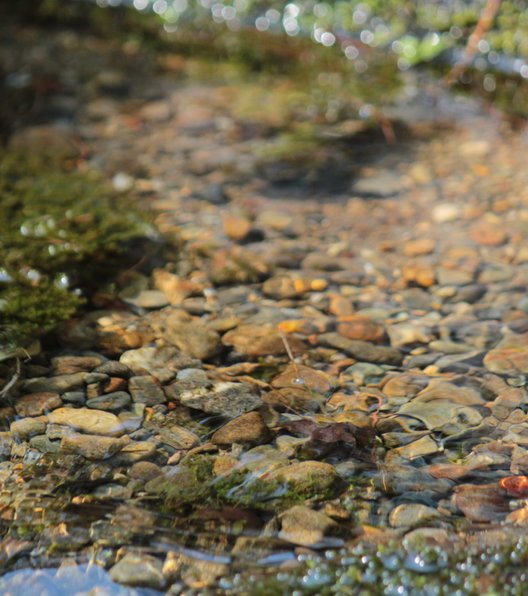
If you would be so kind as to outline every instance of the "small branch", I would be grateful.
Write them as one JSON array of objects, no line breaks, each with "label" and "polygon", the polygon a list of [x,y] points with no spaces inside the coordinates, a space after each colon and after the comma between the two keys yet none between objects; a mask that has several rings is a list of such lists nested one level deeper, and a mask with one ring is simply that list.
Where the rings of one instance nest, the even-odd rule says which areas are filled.
[{"label": "small branch", "polygon": [[458,61],[448,73],[444,79],[446,85],[451,86],[469,66],[477,52],[479,43],[487,32],[492,26],[501,4],[501,0],[487,0],[486,4],[480,16],[475,29],[468,39],[462,58]]},{"label": "small branch", "polygon": [[2,389],[0,392],[0,400],[5,398],[8,394],[11,388],[13,387],[20,377],[21,371],[21,366],[20,359],[16,358],[15,372],[11,378]]}]

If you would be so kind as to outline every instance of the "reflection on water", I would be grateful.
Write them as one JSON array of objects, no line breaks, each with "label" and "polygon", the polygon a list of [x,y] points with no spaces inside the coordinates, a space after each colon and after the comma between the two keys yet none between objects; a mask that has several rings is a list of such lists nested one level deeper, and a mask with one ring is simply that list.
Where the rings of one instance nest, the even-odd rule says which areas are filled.
[{"label": "reflection on water", "polygon": [[161,592],[145,588],[126,588],[114,582],[106,571],[99,566],[88,564],[78,565],[66,562],[58,568],[30,569],[19,570],[10,572],[0,579],[0,593],[4,596],[77,596],[89,594],[96,596],[154,596]]}]

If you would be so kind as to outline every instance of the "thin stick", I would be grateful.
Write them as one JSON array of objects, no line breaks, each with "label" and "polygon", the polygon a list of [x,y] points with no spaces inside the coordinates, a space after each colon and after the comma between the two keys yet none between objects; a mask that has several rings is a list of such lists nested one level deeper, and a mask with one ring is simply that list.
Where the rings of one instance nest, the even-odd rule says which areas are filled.
[{"label": "thin stick", "polygon": [[13,387],[20,377],[21,369],[20,359],[16,357],[16,365],[15,372],[11,378],[3,388],[0,392],[0,399],[6,397],[12,387]]},{"label": "thin stick", "polygon": [[279,328],[278,331],[290,361],[294,362],[294,357],[290,346],[286,335],[283,330]]},{"label": "thin stick", "polygon": [[478,44],[486,33],[491,27],[499,10],[501,4],[501,0],[487,0],[486,4],[480,16],[475,29],[468,39],[464,53],[459,62],[453,66],[444,79],[446,85],[451,86],[467,68],[476,54],[478,48]]}]

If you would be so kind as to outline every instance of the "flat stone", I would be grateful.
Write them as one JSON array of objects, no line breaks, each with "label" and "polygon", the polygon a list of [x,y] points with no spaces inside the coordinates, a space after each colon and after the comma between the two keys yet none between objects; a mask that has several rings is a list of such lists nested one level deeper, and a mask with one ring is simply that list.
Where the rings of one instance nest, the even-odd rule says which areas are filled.
[{"label": "flat stone", "polygon": [[152,556],[144,554],[127,553],[122,559],[111,568],[109,572],[112,579],[118,583],[133,587],[138,587],[151,588],[157,590],[163,590],[166,584],[166,581],[162,573],[162,562],[158,559]]},{"label": "flat stone", "polygon": [[36,435],[40,435],[45,433],[47,424],[47,418],[43,417],[33,418],[25,418],[11,422],[10,427],[10,431],[15,438],[22,440],[27,440]]},{"label": "flat stone", "polygon": [[175,346],[185,354],[201,360],[207,360],[217,355],[221,348],[220,335],[199,319],[191,319],[183,317],[180,311],[165,318],[164,323],[157,328],[157,333],[166,341]]},{"label": "flat stone", "polygon": [[154,457],[157,447],[157,443],[153,441],[130,441],[122,447],[122,448],[113,458],[112,462],[116,465],[127,465]]},{"label": "flat stone", "polygon": [[392,509],[389,515],[389,524],[393,527],[411,527],[423,524],[428,521],[441,516],[437,510],[431,507],[422,504],[412,503],[403,503]]},{"label": "flat stone", "polygon": [[103,435],[115,437],[123,435],[125,431],[123,425],[117,416],[111,413],[87,408],[60,408],[55,410],[48,415],[48,420],[50,423],[69,427],[74,430],[89,434]]},{"label": "flat stone", "polygon": [[159,309],[170,304],[166,294],[158,290],[144,290],[135,296],[126,299],[127,302],[139,308],[150,309]]},{"label": "flat stone", "polygon": [[363,341],[347,339],[336,333],[326,333],[319,336],[319,341],[323,344],[335,348],[344,352],[360,361],[398,365],[402,364],[403,356],[400,351],[392,347],[378,346]]},{"label": "flat stone", "polygon": [[38,451],[43,454],[55,454],[60,452],[60,442],[55,440],[50,439],[47,435],[37,435],[30,438],[29,443],[30,447]]},{"label": "flat stone", "polygon": [[257,408],[262,404],[262,399],[255,391],[253,386],[246,383],[224,382],[219,382],[214,384],[211,389],[199,388],[182,392],[180,396],[180,400],[183,405],[209,413],[214,414],[219,414],[224,416],[233,418],[239,415]]},{"label": "flat stone", "polygon": [[483,220],[474,224],[470,229],[470,238],[476,243],[485,246],[498,246],[504,243],[507,239],[507,235],[503,228],[489,222]]},{"label": "flat stone", "polygon": [[[256,357],[257,356],[286,354],[286,350],[282,338],[275,325],[267,324],[262,325],[256,324],[243,324],[232,330],[227,332],[222,338],[222,344],[229,346],[233,346],[237,352],[243,355]],[[294,354],[305,351],[305,343],[295,337],[289,336],[288,341],[290,348]]]},{"label": "flat stone", "polygon": [[124,364],[120,362],[113,360],[109,360],[95,368],[93,372],[96,372],[109,375],[111,377],[117,377],[125,379],[129,378],[132,374],[129,368]]},{"label": "flat stone", "polygon": [[253,445],[267,443],[271,437],[270,433],[259,412],[249,412],[238,417],[230,421],[212,435],[211,442],[218,445],[231,445],[235,443],[247,445]]},{"label": "flat stone", "polygon": [[484,358],[484,365],[486,369],[496,374],[513,375],[528,373],[528,333],[522,334],[513,334],[505,336],[497,345],[494,349],[490,350]]},{"label": "flat stone", "polygon": [[467,484],[465,485],[459,485],[455,490],[453,497],[453,501],[457,508],[469,519],[476,522],[496,522],[502,520],[509,511],[509,499],[496,482],[492,484],[478,485]]},{"label": "flat stone", "polygon": [[160,430],[159,437],[162,442],[167,444],[176,449],[182,449],[187,450],[192,448],[199,444],[200,440],[198,435],[182,426],[174,425]]},{"label": "flat stone", "polygon": [[88,372],[92,370],[103,363],[105,359],[103,356],[59,356],[51,359],[52,371],[53,375],[73,374],[79,372]]},{"label": "flat stone", "polygon": [[366,341],[368,342],[379,343],[383,341],[385,337],[385,328],[383,324],[364,316],[358,315],[354,315],[347,317],[342,317],[338,319],[337,328],[337,332],[341,335],[349,339]]},{"label": "flat stone", "polygon": [[119,392],[108,393],[86,401],[86,407],[105,411],[116,412],[128,407],[131,403],[131,396],[127,393],[123,391],[117,391]]},{"label": "flat stone", "polygon": [[62,401],[58,394],[54,392],[42,392],[38,393],[34,393],[22,396],[16,400],[15,409],[18,415],[26,417],[29,416],[41,416],[52,410],[62,406]]},{"label": "flat stone", "polygon": [[276,480],[289,483],[296,491],[315,493],[328,490],[335,482],[338,477],[334,467],[327,463],[310,460],[292,464],[280,468],[270,473],[267,477],[270,481]]},{"label": "flat stone", "polygon": [[402,457],[411,460],[415,459],[419,457],[423,457],[441,452],[443,450],[431,436],[426,436],[414,441],[413,441],[405,445],[394,450],[397,453]]},{"label": "flat stone", "polygon": [[166,398],[163,391],[154,377],[145,375],[143,376],[134,376],[129,379],[129,391],[134,402],[144,404],[148,406],[166,403]]},{"label": "flat stone", "polygon": [[82,372],[50,377],[44,377],[31,379],[21,382],[22,389],[30,393],[48,392],[61,393],[75,390],[83,388],[85,384],[85,380],[90,373]]},{"label": "flat stone", "polygon": [[182,354],[178,349],[172,346],[166,346],[162,347],[145,347],[134,350],[130,350],[123,353],[120,358],[120,362],[129,368],[136,375],[150,375],[156,378],[162,383],[166,383],[173,379],[179,370],[191,367],[196,365],[198,361],[186,354]]},{"label": "flat stone", "polygon": [[315,511],[303,505],[297,505],[285,511],[280,515],[281,529],[279,533],[279,538],[295,544],[312,548],[325,548],[338,547],[343,545],[344,541],[337,537],[330,535],[338,533],[339,528],[338,524],[325,514],[319,511]]},{"label": "flat stone", "polygon": [[412,344],[420,343],[427,344],[435,337],[430,333],[430,328],[424,325],[409,323],[398,323],[400,324],[390,325],[387,328],[387,332],[389,336],[391,345],[396,348]]},{"label": "flat stone", "polygon": [[61,441],[60,446],[61,451],[83,456],[87,459],[98,461],[108,459],[120,451],[130,440],[127,436],[118,438],[100,436],[98,435],[89,435],[72,432],[64,435]]},{"label": "flat stone", "polygon": [[326,394],[331,392],[336,386],[336,380],[322,371],[303,365],[295,363],[290,363],[282,373],[272,379],[271,386],[276,389],[295,388],[301,388],[321,394]]}]

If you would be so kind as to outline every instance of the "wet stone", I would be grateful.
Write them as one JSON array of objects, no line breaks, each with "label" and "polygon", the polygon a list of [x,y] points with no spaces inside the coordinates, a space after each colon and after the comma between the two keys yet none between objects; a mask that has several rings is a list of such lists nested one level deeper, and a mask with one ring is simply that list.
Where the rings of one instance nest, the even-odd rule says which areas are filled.
[{"label": "wet stone", "polygon": [[185,354],[201,360],[207,360],[217,355],[221,348],[220,337],[218,333],[209,327],[199,319],[191,319],[184,316],[179,311],[166,317],[162,325],[157,326],[157,333],[167,342],[175,346]]},{"label": "wet stone", "polygon": [[10,457],[11,451],[12,446],[14,441],[11,432],[6,432],[0,431],[0,460],[6,460]]},{"label": "wet stone", "polygon": [[344,352],[360,361],[397,365],[401,364],[403,357],[399,350],[383,346],[376,346],[369,343],[357,340],[350,340],[341,336],[336,333],[327,333],[319,336],[320,342],[324,345],[335,348]]},{"label": "wet stone", "polygon": [[158,559],[152,556],[144,554],[127,553],[123,558],[110,569],[110,575],[113,580],[118,583],[133,587],[142,587],[163,590],[165,586],[166,581],[162,573],[162,562]]},{"label": "wet stone", "polygon": [[129,437],[112,438],[114,437],[105,437],[97,435],[90,435],[71,432],[63,435],[60,446],[61,451],[83,456],[87,459],[96,461],[108,459],[120,451],[129,441]]},{"label": "wet stone", "polygon": [[262,403],[261,397],[257,394],[252,386],[246,383],[224,382],[219,382],[214,384],[211,389],[199,389],[183,391],[180,396],[180,400],[182,404],[194,409],[198,409],[211,414],[217,414],[232,418],[244,413],[258,408]]},{"label": "wet stone", "polygon": [[48,421],[53,424],[69,427],[74,430],[89,434],[105,435],[115,437],[121,436],[126,431],[118,417],[111,413],[87,408],[81,408],[77,409],[71,408],[60,408],[55,410],[48,415]]},{"label": "wet stone", "polygon": [[303,505],[297,505],[285,511],[280,515],[281,529],[279,533],[279,538],[298,545],[314,548],[325,548],[338,547],[343,545],[345,541],[335,536],[331,536],[338,533],[339,525],[325,514],[319,511],[315,511]]},{"label": "wet stone", "polygon": [[234,443],[248,445],[255,445],[269,442],[271,435],[261,416],[258,412],[249,412],[238,417],[230,421],[212,435],[211,442],[218,445],[230,445]]},{"label": "wet stone", "polygon": [[66,392],[61,395],[62,402],[72,403],[71,404],[81,405],[85,404],[86,396],[84,391],[73,391],[71,392]]},{"label": "wet stone", "polygon": [[294,463],[271,472],[267,477],[270,481],[275,480],[286,482],[292,486],[297,491],[313,494],[329,490],[334,484],[338,477],[334,467],[330,464],[316,461],[302,461],[304,462]]},{"label": "wet stone", "polygon": [[26,440],[36,435],[44,434],[47,426],[47,419],[44,417],[36,417],[34,418],[25,418],[13,421],[10,426],[10,431],[15,438],[23,440]]},{"label": "wet stone", "polygon": [[52,377],[31,379],[23,382],[22,385],[23,390],[31,393],[48,392],[62,393],[64,392],[76,390],[84,387],[85,382],[90,373],[84,372],[80,372]]},{"label": "wet stone", "polygon": [[134,376],[129,379],[129,389],[133,402],[143,404],[147,406],[152,406],[165,403],[166,399],[162,390],[155,378],[151,376],[143,375],[145,376]]},{"label": "wet stone", "polygon": [[[233,346],[236,351],[243,355],[255,357],[269,355],[278,355],[285,354],[286,350],[282,339],[275,326],[270,324],[243,324],[233,330],[227,332],[222,338],[222,342],[228,346]],[[289,336],[288,341],[291,349],[294,354],[304,351],[306,345],[302,341],[295,337]]]},{"label": "wet stone", "polygon": [[146,461],[140,461],[132,465],[128,471],[128,476],[135,479],[142,480],[146,482],[156,477],[161,475],[163,473],[160,467],[154,463]]},{"label": "wet stone", "polygon": [[395,507],[390,513],[389,518],[389,522],[392,527],[411,527],[423,524],[435,518],[439,518],[440,515],[436,509],[422,504],[412,503],[407,504],[401,504]]},{"label": "wet stone", "polygon": [[62,401],[58,394],[53,392],[43,392],[26,395],[18,398],[15,404],[15,409],[18,415],[23,416],[40,416],[47,413],[47,412],[62,406]]},{"label": "wet stone", "polygon": [[169,445],[175,449],[183,449],[187,450],[192,448],[199,444],[200,440],[198,435],[182,426],[174,425],[167,428],[160,429],[159,433],[159,437],[162,442]]},{"label": "wet stone", "polygon": [[52,375],[58,375],[73,374],[79,372],[87,372],[91,371],[103,363],[105,359],[103,356],[59,356],[51,359],[52,371]]},{"label": "wet stone", "polygon": [[169,304],[167,297],[163,292],[156,290],[142,290],[140,293],[133,297],[126,299],[127,302],[139,308],[148,309],[160,309]]},{"label": "wet stone", "polygon": [[120,362],[113,360],[108,360],[94,369],[93,373],[94,372],[110,375],[108,376],[113,377],[117,377],[125,379],[129,378],[132,374],[129,368],[124,364]]},{"label": "wet stone", "polygon": [[60,452],[60,442],[51,439],[46,435],[37,435],[32,437],[29,441],[30,447],[38,451],[43,454],[54,454]]},{"label": "wet stone", "polygon": [[116,412],[128,407],[131,403],[131,398],[129,394],[123,391],[110,393],[93,398],[86,401],[86,407],[105,411]]},{"label": "wet stone", "polygon": [[120,363],[124,364],[136,375],[150,375],[156,378],[162,383],[168,382],[174,378],[179,370],[195,365],[197,361],[191,357],[178,351],[175,347],[167,346],[165,347],[146,347],[124,352],[120,358]]},{"label": "wet stone", "polygon": [[487,370],[497,374],[512,375],[528,373],[528,333],[523,334],[511,334],[504,337],[494,349],[490,350],[484,358],[484,364]]}]

